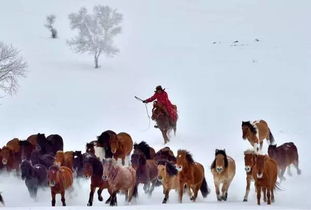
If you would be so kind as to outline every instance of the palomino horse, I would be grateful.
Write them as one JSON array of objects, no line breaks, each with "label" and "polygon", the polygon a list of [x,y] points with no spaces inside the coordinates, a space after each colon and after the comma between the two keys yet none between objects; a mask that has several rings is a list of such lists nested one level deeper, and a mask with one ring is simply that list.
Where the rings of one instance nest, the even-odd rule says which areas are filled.
[{"label": "palomino horse", "polygon": [[182,202],[182,198],[184,189],[185,186],[190,187],[189,188],[191,195],[191,200],[194,201],[196,200],[199,189],[200,190],[204,198],[208,195],[209,191],[204,174],[204,167],[199,163],[194,161],[191,154],[188,151],[184,150],[178,150],[177,156],[177,160],[176,164],[177,166],[177,170],[179,170],[179,176],[180,176],[179,180],[180,184],[179,191],[179,201]]},{"label": "palomino horse", "polygon": [[[263,120],[258,120],[260,121],[255,121],[251,123],[249,122],[251,121],[245,121],[247,122],[242,121],[242,133],[243,133],[242,137],[244,140],[247,139],[249,139],[248,140],[254,148],[255,151],[257,152],[261,151],[263,143],[263,140],[266,139],[271,143],[269,144],[274,144],[275,141],[273,136],[267,123]],[[260,144],[260,149],[259,147]]]},{"label": "palomino horse", "polygon": [[[235,161],[229,156],[227,156],[225,150],[220,150],[216,149],[215,154],[215,158],[211,166],[211,171],[213,175],[215,188],[218,202],[222,200],[226,201],[227,200],[228,192],[229,187],[235,175],[236,168],[235,163]],[[222,185],[222,195],[220,195],[220,191],[219,188],[221,183]]]},{"label": "palomino horse", "polygon": [[162,202],[162,203],[166,203],[169,198],[169,193],[171,189],[179,190],[179,176],[178,171],[175,166],[171,162],[163,160],[162,160],[158,162],[158,180],[161,181],[161,182],[163,186],[163,193],[165,196]]},{"label": "palomino horse", "polygon": [[175,135],[176,133],[176,129],[177,121],[172,121],[165,108],[164,108],[155,101],[153,104],[152,116],[152,120],[156,121],[157,125],[157,126],[160,130],[164,139],[164,140],[165,145],[168,141],[169,143],[169,134],[171,130],[174,130]]},{"label": "palomino horse", "polygon": [[120,132],[122,133],[118,133],[115,138],[111,138],[110,141],[110,145],[111,151],[115,160],[117,160],[120,158],[122,161],[122,165],[125,165],[125,158],[129,156],[133,148],[133,143],[132,139],[130,135],[124,132]]},{"label": "palomino horse", "polygon": [[253,171],[252,173],[255,180],[255,184],[257,193],[257,204],[260,205],[261,191],[263,190],[267,197],[267,204],[270,205],[272,200],[273,203],[274,201],[274,190],[277,186],[276,182],[277,178],[277,165],[276,161],[270,158],[269,156],[265,155],[256,155],[256,163],[254,167],[253,166]]},{"label": "palomino horse", "polygon": [[47,169],[44,165],[38,164],[32,165],[30,161],[26,160],[23,160],[20,167],[21,169],[21,176],[24,181],[25,179],[25,183],[28,189],[29,193],[32,198],[36,198],[37,196],[37,192],[39,187],[46,187],[48,186],[47,175]]},{"label": "palomino horse", "polygon": [[137,195],[136,174],[136,173],[135,169],[129,166],[130,167],[125,167],[119,166],[114,163],[114,160],[110,159],[111,160],[104,160],[103,168],[103,177],[104,181],[108,181],[110,192],[111,198],[106,201],[107,202],[105,203],[110,202],[110,206],[118,205],[117,204],[117,198],[116,194],[120,191],[124,192],[125,194],[126,201],[130,203],[132,199],[132,197]]},{"label": "palomino horse", "polygon": [[65,152],[61,151],[57,151],[55,157],[55,161],[54,163],[59,166],[65,166],[71,169],[72,171],[73,169],[73,161],[74,157],[73,153],[75,152],[71,151],[67,151]]},{"label": "palomino horse", "polygon": [[89,200],[87,205],[90,206],[94,205],[93,204],[93,198],[96,188],[98,188],[97,195],[98,193],[98,199],[99,201],[103,201],[103,196],[102,198],[101,194],[103,190],[108,188],[108,182],[103,180],[103,166],[100,160],[96,157],[90,154],[86,153],[83,156],[83,174],[87,177],[91,177],[90,189]]},{"label": "palomino horse", "polygon": [[274,159],[277,162],[279,171],[279,176],[280,180],[285,180],[284,173],[287,167],[288,169],[288,175],[292,176],[291,175],[290,166],[293,163],[295,167],[298,175],[301,174],[301,170],[299,168],[299,160],[297,148],[293,142],[287,142],[289,143],[285,143],[280,146],[273,145],[269,145],[268,149],[268,153],[270,157]]},{"label": "palomino horse", "polygon": [[139,144],[135,143],[134,146],[134,152],[132,152],[137,154],[138,152],[144,154],[144,155],[146,158],[147,159],[153,159],[155,155],[155,150],[151,147],[144,141],[140,142]]},{"label": "palomino horse", "polygon": [[176,158],[172,150],[168,147],[165,147],[161,149],[155,154],[154,160],[157,162],[158,162],[162,160],[168,161],[174,164],[176,164]]},{"label": "palomino horse", "polygon": [[145,155],[141,153],[136,153],[132,154],[131,159],[132,166],[136,171],[136,186],[140,183],[144,184],[144,191],[150,195],[151,195],[153,191],[157,181],[157,172],[158,174],[156,162],[154,160],[150,160],[146,159]]},{"label": "palomino horse", "polygon": [[48,182],[51,189],[52,202],[52,206],[55,206],[56,200],[55,201],[56,194],[61,194],[61,199],[63,207],[64,206],[66,206],[65,197],[65,190],[71,187],[73,183],[73,179],[72,170],[67,167],[63,166],[60,167],[56,165],[54,165],[49,168],[48,173]]}]

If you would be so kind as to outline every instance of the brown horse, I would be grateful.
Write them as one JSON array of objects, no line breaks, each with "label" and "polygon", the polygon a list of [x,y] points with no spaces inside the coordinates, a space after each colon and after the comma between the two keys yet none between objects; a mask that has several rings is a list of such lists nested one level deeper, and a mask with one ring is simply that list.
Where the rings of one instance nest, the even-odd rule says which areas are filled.
[{"label": "brown horse", "polygon": [[[176,134],[176,131],[177,121],[172,121],[169,116],[165,108],[163,108],[156,100],[153,104],[152,115],[151,119],[157,122],[157,126],[160,130],[164,139],[164,141],[165,145],[168,141],[169,143],[169,134],[171,130],[174,130],[174,134]],[[176,109],[178,108],[175,105]]]},{"label": "brown horse", "polygon": [[[227,156],[225,150],[220,150],[216,149],[215,154],[215,158],[211,166],[211,171],[213,175],[215,188],[218,202],[222,200],[226,201],[227,200],[228,192],[229,187],[235,175],[236,168],[235,163],[235,161],[229,156]],[[221,183],[222,185],[222,195],[220,195],[220,191],[219,188]]]},{"label": "brown horse", "polygon": [[[247,182],[245,195],[243,200],[245,203],[248,199],[248,195],[250,190],[250,185],[252,181],[254,181],[253,175],[252,172],[256,162],[256,155],[254,151],[252,150],[246,150],[244,153],[244,159],[246,175],[246,182]],[[266,197],[266,196],[264,193],[264,201]]]},{"label": "brown horse", "polygon": [[129,156],[133,148],[133,143],[132,139],[130,135],[124,132],[120,132],[122,133],[118,133],[115,138],[111,138],[110,141],[110,143],[111,151],[115,160],[117,160],[120,158],[122,161],[122,165],[125,165],[125,158]]},{"label": "brown horse", "polygon": [[288,175],[292,176],[291,175],[290,166],[293,163],[295,167],[298,175],[301,174],[301,170],[299,168],[299,160],[297,148],[293,142],[287,142],[289,143],[285,143],[280,146],[274,145],[269,145],[268,149],[268,153],[270,157],[274,159],[277,162],[279,171],[279,176],[280,180],[285,180],[284,173],[287,167]]},{"label": "brown horse", "polygon": [[20,160],[20,156],[12,151],[9,147],[5,146],[1,149],[0,154],[2,161],[3,168],[5,168],[8,170],[6,171],[11,171],[15,169],[18,173],[19,169],[19,165],[21,161]]},{"label": "brown horse", "polygon": [[14,153],[16,153],[14,154],[20,153],[20,143],[19,145],[20,140],[17,138],[15,138],[7,142],[6,146]]},{"label": "brown horse", "polygon": [[49,168],[48,173],[48,179],[49,185],[51,189],[52,202],[52,206],[55,206],[56,200],[55,201],[56,194],[61,194],[61,199],[63,207],[64,206],[66,206],[65,197],[65,190],[71,187],[73,183],[73,177],[72,170],[67,167],[63,166],[60,167],[56,165],[54,165]]},{"label": "brown horse", "polygon": [[103,190],[108,188],[109,187],[108,182],[103,180],[103,166],[100,160],[91,154],[86,153],[84,154],[83,155],[83,173],[85,177],[91,177],[90,189],[89,200],[87,205],[92,207],[93,202],[93,198],[96,188],[98,188],[97,195],[98,193],[98,199],[99,201],[103,201],[103,196],[102,198],[101,194]]},{"label": "brown horse", "polygon": [[[242,137],[245,141],[246,138],[254,148],[254,149],[257,153],[262,150],[263,140],[266,139],[271,143],[269,144],[274,144],[275,142],[274,138],[266,121],[262,120],[258,120],[251,123],[250,121],[245,121],[247,122],[242,121],[242,133],[243,133]],[[259,147],[260,144],[260,149]]]},{"label": "brown horse", "polygon": [[144,155],[146,158],[147,159],[154,159],[155,154],[155,150],[151,147],[144,141],[140,142],[139,144],[135,143],[134,146],[134,153],[139,153],[137,152],[144,154]]},{"label": "brown horse", "polygon": [[165,160],[170,162],[174,164],[176,164],[176,158],[172,150],[168,147],[165,147],[161,149],[155,154],[154,160],[157,162],[162,161],[160,160]]},{"label": "brown horse", "polygon": [[161,182],[163,186],[163,193],[165,196],[162,202],[162,203],[166,203],[169,198],[169,193],[171,189],[179,190],[180,187],[178,170],[176,168],[171,162],[163,160],[162,160],[158,162],[158,180],[161,181]]},{"label": "brown horse", "polygon": [[179,191],[179,201],[182,202],[182,198],[184,189],[185,186],[189,187],[191,194],[190,200],[195,201],[197,197],[198,191],[201,190],[202,195],[204,198],[208,195],[209,191],[204,175],[204,169],[203,165],[197,162],[194,162],[192,156],[188,151],[184,150],[178,150],[177,156],[177,160],[176,164],[177,166],[177,170],[179,170],[179,174],[180,178],[179,180],[180,184]]},{"label": "brown horse", "polygon": [[274,190],[277,186],[276,182],[277,178],[277,163],[267,155],[256,155],[255,161],[256,163],[254,167],[252,173],[255,180],[255,184],[257,193],[257,204],[260,205],[261,191],[263,190],[267,197],[267,204],[270,205],[272,200],[273,203],[274,201]]},{"label": "brown horse", "polygon": [[107,202],[111,201],[110,202],[110,206],[118,205],[117,204],[117,198],[116,194],[120,191],[124,192],[125,193],[126,201],[130,203],[134,194],[134,197],[137,193],[136,178],[136,172],[134,168],[130,167],[124,167],[116,165],[112,159],[108,160],[104,160],[103,169],[103,177],[104,181],[108,181],[110,192],[111,197]]},{"label": "brown horse", "polygon": [[136,171],[136,186],[140,183],[144,184],[144,191],[150,195],[151,195],[153,191],[157,181],[157,172],[158,174],[156,162],[154,160],[146,159],[145,155],[141,153],[135,153],[131,155],[131,160],[132,166]]}]

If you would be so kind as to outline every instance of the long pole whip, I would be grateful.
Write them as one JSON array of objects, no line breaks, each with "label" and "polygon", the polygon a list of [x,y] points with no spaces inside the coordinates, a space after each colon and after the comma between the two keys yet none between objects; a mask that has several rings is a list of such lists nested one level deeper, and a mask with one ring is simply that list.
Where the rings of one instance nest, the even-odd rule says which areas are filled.
[{"label": "long pole whip", "polygon": [[[144,106],[145,105],[146,112],[148,119],[148,128],[146,129],[147,131],[150,127],[150,120],[151,118],[148,111],[147,105],[145,102]],[[136,99],[143,102],[144,101],[140,98],[136,96],[134,96],[135,98]]]}]

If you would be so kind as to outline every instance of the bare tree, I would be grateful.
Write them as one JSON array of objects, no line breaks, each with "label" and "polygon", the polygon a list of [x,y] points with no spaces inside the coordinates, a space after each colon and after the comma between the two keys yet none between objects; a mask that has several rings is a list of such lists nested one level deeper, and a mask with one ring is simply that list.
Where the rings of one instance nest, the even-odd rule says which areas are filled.
[{"label": "bare tree", "polygon": [[83,53],[88,52],[94,56],[95,69],[99,67],[99,58],[102,53],[104,53],[108,56],[113,56],[119,52],[119,49],[113,45],[113,39],[117,34],[121,33],[121,26],[119,26],[122,20],[122,15],[115,10],[107,6],[101,6],[99,5],[94,7],[93,14],[88,14],[87,9],[82,7],[79,12],[70,14],[69,18],[71,22],[71,27],[73,30],[76,29],[80,32],[76,37],[67,42],[75,51],[79,53]]},{"label": "bare tree", "polygon": [[47,22],[44,26],[49,29],[51,33],[51,37],[53,38],[57,38],[57,30],[55,29],[53,25],[54,25],[56,17],[55,15],[50,15],[46,17],[46,20]]},{"label": "bare tree", "polygon": [[23,59],[19,54],[19,51],[12,47],[1,42],[0,43],[0,88],[2,91],[11,95],[15,93],[16,93],[18,86],[18,78],[21,77],[25,77],[25,74],[27,66],[26,62]]}]

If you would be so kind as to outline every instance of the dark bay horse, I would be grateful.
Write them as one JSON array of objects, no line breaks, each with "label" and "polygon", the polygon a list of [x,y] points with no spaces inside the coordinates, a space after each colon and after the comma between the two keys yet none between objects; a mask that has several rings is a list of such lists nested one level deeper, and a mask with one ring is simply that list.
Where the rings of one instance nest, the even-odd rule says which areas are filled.
[{"label": "dark bay horse", "polygon": [[113,157],[113,153],[111,151],[110,140],[117,137],[115,136],[117,135],[114,131],[110,130],[105,130],[101,135],[97,137],[97,146],[104,148],[105,158],[111,158]]},{"label": "dark bay horse", "polygon": [[73,183],[73,179],[72,170],[67,167],[63,166],[60,167],[56,165],[54,165],[49,168],[48,173],[48,182],[51,189],[52,202],[52,206],[55,206],[56,200],[55,201],[56,194],[61,194],[61,199],[63,207],[64,206],[66,206],[65,197],[65,190],[71,187]]},{"label": "dark bay horse", "polygon": [[144,141],[140,142],[139,144],[135,143],[134,146],[134,153],[138,153],[139,152],[145,155],[146,159],[153,159],[155,155],[155,150],[151,147]]},{"label": "dark bay horse", "polygon": [[[216,149],[215,154],[215,158],[211,166],[211,171],[213,175],[214,183],[218,202],[222,200],[226,201],[227,200],[228,192],[229,187],[235,175],[236,169],[235,162],[231,157],[227,155],[225,150],[220,150]],[[223,195],[220,195],[220,185],[222,185],[221,194]]]},{"label": "dark bay horse", "polygon": [[176,158],[172,150],[168,147],[165,147],[161,149],[157,152],[156,153],[154,159],[157,163],[158,162],[162,160],[168,161],[174,164],[176,164]]},{"label": "dark bay horse", "polygon": [[157,165],[155,161],[146,159],[146,157],[141,153],[136,153],[132,154],[131,159],[132,166],[136,171],[136,186],[140,183],[144,184],[144,191],[150,195],[151,195],[157,182],[157,173],[158,173],[157,169]]},{"label": "dark bay horse", "polygon": [[110,192],[111,198],[107,200],[110,201],[110,206],[118,205],[117,204],[117,193],[120,192],[124,192],[126,200],[129,204],[131,201],[133,196],[137,195],[136,177],[136,173],[135,169],[130,166],[129,167],[125,167],[119,166],[114,163],[114,160],[110,159],[111,160],[104,160],[104,165],[103,163],[104,170],[103,177],[105,181],[108,181]]},{"label": "dark bay horse", "polygon": [[285,180],[284,173],[287,167],[288,171],[288,173],[291,177],[290,166],[292,163],[295,167],[298,175],[301,174],[301,170],[299,168],[299,160],[298,151],[296,146],[293,142],[289,142],[281,145],[277,147],[277,145],[269,145],[268,149],[268,153],[270,157],[274,159],[277,163],[278,164],[279,176],[280,180]]},{"label": "dark bay horse", "polygon": [[57,151],[63,151],[63,140],[61,136],[57,134],[55,134],[49,135],[46,139],[44,134],[38,134],[37,139],[37,146],[39,146],[41,154],[50,154],[55,155]]},{"label": "dark bay horse", "polygon": [[30,161],[26,160],[23,160],[21,164],[21,176],[24,181],[25,179],[25,183],[28,189],[29,193],[32,198],[36,198],[37,196],[37,192],[39,187],[46,187],[48,186],[47,175],[47,169],[44,165],[38,164],[32,165]]},{"label": "dark bay horse", "polygon": [[96,157],[90,154],[86,153],[83,156],[83,174],[87,177],[91,177],[90,189],[89,200],[87,205],[92,207],[93,203],[93,198],[96,188],[98,188],[97,195],[98,193],[98,199],[99,201],[103,201],[103,196],[102,198],[101,194],[103,190],[108,188],[108,182],[103,180],[103,166],[101,161]]},{"label": "dark bay horse", "polygon": [[76,151],[74,152],[73,153],[73,167],[74,175],[79,178],[79,177],[83,177],[83,156],[81,151]]},{"label": "dark bay horse", "polygon": [[179,170],[179,179],[180,183],[179,194],[179,201],[182,202],[182,198],[185,186],[189,187],[191,194],[191,200],[194,201],[196,200],[199,189],[200,190],[204,198],[208,195],[209,191],[206,181],[204,173],[204,169],[203,165],[199,163],[194,161],[191,154],[188,151],[184,150],[178,150],[177,157],[177,163],[176,161],[177,170]]},{"label": "dark bay horse", "polygon": [[[262,150],[263,140],[266,139],[268,140],[270,144],[274,144],[275,142],[274,138],[269,127],[268,126],[267,122],[263,120],[259,120],[251,123],[250,121],[245,121],[247,122],[242,121],[242,137],[245,141],[246,138],[254,148],[254,149],[257,153]],[[260,144],[260,148],[259,146]]]},{"label": "dark bay horse", "polygon": [[36,164],[41,164],[45,166],[47,168],[48,168],[54,164],[55,159],[54,155],[50,154],[41,154],[41,151],[37,149],[36,149],[32,151],[30,159],[33,165]]},{"label": "dark bay horse", "polygon": [[168,141],[169,143],[169,133],[172,131],[170,130],[174,130],[175,135],[176,133],[177,119],[176,121],[172,121],[169,116],[167,112],[161,106],[160,104],[155,101],[153,104],[152,116],[151,119],[155,121],[156,121],[157,125],[161,132],[164,140],[165,145]]}]

